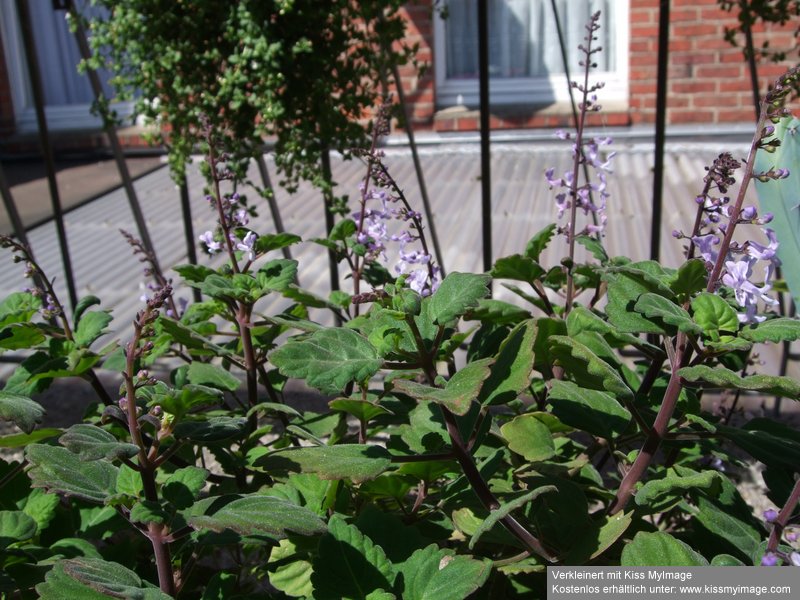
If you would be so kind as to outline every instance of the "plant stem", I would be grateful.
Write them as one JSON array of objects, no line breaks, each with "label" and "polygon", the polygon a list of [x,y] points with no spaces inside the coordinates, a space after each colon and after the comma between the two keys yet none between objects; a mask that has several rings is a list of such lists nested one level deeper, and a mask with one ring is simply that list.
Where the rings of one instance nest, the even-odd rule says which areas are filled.
[{"label": "plant stem", "polygon": [[767,552],[775,552],[777,548],[784,529],[792,515],[800,500],[800,479],[796,481],[789,497],[773,523],[773,528],[770,534],[767,547]]}]

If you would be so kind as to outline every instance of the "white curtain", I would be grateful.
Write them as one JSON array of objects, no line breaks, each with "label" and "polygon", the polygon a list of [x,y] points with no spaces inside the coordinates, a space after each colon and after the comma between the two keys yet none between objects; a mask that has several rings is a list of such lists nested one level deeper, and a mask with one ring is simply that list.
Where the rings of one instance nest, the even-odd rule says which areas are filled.
[{"label": "white curtain", "polygon": [[[565,72],[552,8],[550,0],[489,0],[488,12],[489,38],[489,69],[491,77],[514,78],[536,78]],[[556,3],[567,49],[570,72],[573,76],[580,71],[579,63],[583,57],[577,46],[583,42],[587,33],[585,26],[591,14],[601,10],[600,29],[597,33],[598,40],[594,44],[603,46],[603,52],[593,55],[598,71],[609,71],[616,62],[613,31],[609,27],[614,21],[614,0],[557,0]],[[446,43],[446,76],[448,80],[473,79],[478,78],[478,45],[477,0],[447,0],[447,16],[444,22]]]}]

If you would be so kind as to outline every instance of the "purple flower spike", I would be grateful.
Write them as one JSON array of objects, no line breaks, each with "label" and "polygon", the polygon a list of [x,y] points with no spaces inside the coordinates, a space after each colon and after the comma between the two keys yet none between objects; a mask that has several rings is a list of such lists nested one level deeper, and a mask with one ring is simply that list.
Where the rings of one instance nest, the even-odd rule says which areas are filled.
[{"label": "purple flower spike", "polygon": [[770,523],[774,522],[777,518],[778,517],[778,513],[776,510],[772,509],[768,509],[764,511],[763,515],[766,522]]},{"label": "purple flower spike", "polygon": [[761,559],[761,566],[776,566],[778,563],[778,558],[775,554],[771,552],[767,552]]},{"label": "purple flower spike", "polygon": [[206,231],[205,233],[199,236],[199,240],[205,244],[209,253],[213,254],[221,249],[221,244],[214,240],[213,233],[210,231]]},{"label": "purple flower spike", "polygon": [[244,238],[241,243],[238,243],[236,247],[239,250],[245,252],[248,256],[248,260],[252,261],[255,257],[255,253],[254,246],[257,236],[253,231],[249,231]]}]

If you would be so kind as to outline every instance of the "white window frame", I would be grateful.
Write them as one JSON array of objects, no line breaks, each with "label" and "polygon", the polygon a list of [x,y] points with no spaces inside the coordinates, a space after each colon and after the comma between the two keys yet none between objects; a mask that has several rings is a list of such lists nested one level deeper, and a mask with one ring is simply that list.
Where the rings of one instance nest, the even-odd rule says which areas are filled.
[{"label": "white window frame", "polygon": [[[0,29],[14,113],[16,131],[19,135],[38,132],[38,124],[32,90],[28,76],[28,70],[15,2],[0,0]],[[75,104],[45,106],[45,114],[48,130],[53,131],[86,130],[95,130],[103,127],[102,118],[91,113],[91,103],[77,103]],[[128,118],[134,113],[134,102],[112,103],[111,108],[121,118]],[[43,61],[43,56],[37,56],[39,62]]]},{"label": "white window frame", "polygon": [[[570,102],[568,83],[564,74],[556,74],[541,78],[490,78],[490,104],[495,106],[547,105]],[[600,81],[605,84],[599,95],[601,104],[610,102],[627,104],[629,96],[629,0],[616,0],[614,25],[616,65],[614,71],[602,72],[593,70],[590,75],[590,85]],[[462,105],[469,107],[478,107],[479,101],[478,80],[447,80],[446,75],[446,46],[444,21],[438,13],[434,13],[434,62],[436,93],[436,104],[438,109]],[[582,73],[570,72],[572,80],[583,79]]]}]

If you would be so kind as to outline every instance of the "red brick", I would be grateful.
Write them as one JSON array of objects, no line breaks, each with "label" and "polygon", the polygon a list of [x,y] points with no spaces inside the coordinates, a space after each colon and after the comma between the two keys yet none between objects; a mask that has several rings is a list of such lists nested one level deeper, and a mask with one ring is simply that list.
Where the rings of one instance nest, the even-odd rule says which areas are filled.
[{"label": "red brick", "polygon": [[671,36],[680,38],[681,37],[693,37],[705,35],[715,35],[721,33],[721,29],[718,25],[707,23],[693,23],[691,24],[677,24],[671,27]]},{"label": "red brick", "polygon": [[697,67],[695,70],[694,76],[698,78],[710,78],[714,79],[731,78],[737,78],[742,76],[744,72],[744,65],[727,65],[723,66],[719,65],[703,65]]},{"label": "red brick", "polygon": [[682,94],[688,94],[706,92],[713,92],[717,91],[717,83],[711,80],[697,80],[693,79],[686,81],[674,81],[669,83],[669,88],[671,93]]}]

